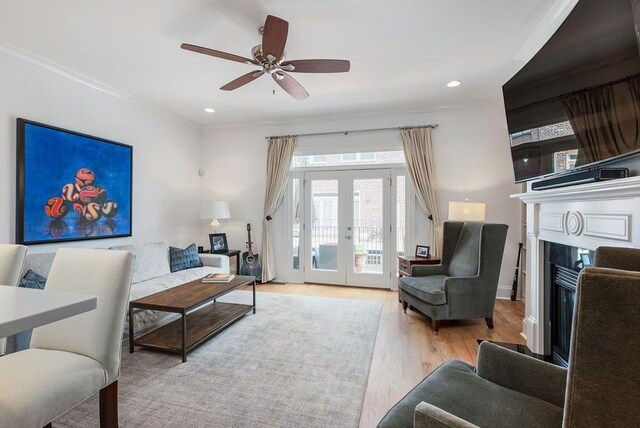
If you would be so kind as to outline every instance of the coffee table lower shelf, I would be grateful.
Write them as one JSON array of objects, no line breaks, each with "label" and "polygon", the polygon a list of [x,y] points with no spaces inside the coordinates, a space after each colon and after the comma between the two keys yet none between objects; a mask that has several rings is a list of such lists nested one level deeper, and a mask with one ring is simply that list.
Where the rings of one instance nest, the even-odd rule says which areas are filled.
[{"label": "coffee table lower shelf", "polygon": [[[235,304],[215,302],[185,315],[151,332],[138,337],[133,340],[133,345],[158,351],[183,354],[183,361],[186,361],[186,354],[213,336],[254,310],[254,305]],[[186,322],[186,341],[183,345],[183,326]]]}]

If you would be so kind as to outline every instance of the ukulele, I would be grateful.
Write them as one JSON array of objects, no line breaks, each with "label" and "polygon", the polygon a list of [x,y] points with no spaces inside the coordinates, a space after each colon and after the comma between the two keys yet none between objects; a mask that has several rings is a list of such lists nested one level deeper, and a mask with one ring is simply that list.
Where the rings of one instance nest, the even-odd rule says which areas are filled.
[{"label": "ukulele", "polygon": [[259,262],[259,258],[258,254],[254,254],[252,250],[251,226],[248,222],[247,227],[248,239],[247,243],[248,251],[244,252],[242,256],[242,265],[240,270],[240,274],[244,276],[253,276],[257,278],[260,278],[262,274],[262,267]]}]

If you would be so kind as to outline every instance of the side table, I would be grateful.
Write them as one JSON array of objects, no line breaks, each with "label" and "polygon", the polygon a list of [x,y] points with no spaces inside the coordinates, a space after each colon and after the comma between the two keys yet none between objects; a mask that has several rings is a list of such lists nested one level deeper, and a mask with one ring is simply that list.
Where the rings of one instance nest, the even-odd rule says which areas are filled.
[{"label": "side table", "polygon": [[[236,267],[235,274],[238,275],[240,271],[240,259],[241,251],[239,250],[229,250],[229,251],[222,253],[216,253],[214,254],[230,257],[228,258],[235,257],[236,261]],[[203,254],[207,253],[211,253],[210,250],[205,250],[199,253]]]},{"label": "side table", "polygon": [[411,276],[411,269],[413,265],[426,265],[441,264],[441,258],[428,257],[404,256],[398,256],[398,277]]},{"label": "side table", "polygon": [[[433,265],[441,263],[441,259],[429,256],[430,257],[403,256],[398,256],[398,269],[397,273],[398,277],[411,276],[411,269],[413,265]],[[398,301],[401,302],[399,295],[399,289],[398,292]]]}]

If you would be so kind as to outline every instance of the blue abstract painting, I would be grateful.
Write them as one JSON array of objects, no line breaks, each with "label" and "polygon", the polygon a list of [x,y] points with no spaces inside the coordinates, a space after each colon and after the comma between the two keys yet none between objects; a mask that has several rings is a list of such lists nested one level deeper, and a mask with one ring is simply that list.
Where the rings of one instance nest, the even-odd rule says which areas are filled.
[{"label": "blue abstract painting", "polygon": [[106,140],[19,119],[18,124],[18,168],[17,243],[31,244],[90,239],[131,236],[132,230],[132,147]]}]

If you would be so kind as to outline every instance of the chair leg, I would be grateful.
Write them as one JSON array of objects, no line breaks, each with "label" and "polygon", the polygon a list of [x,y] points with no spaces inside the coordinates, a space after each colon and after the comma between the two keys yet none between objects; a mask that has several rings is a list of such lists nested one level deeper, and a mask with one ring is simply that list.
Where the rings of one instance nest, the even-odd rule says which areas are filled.
[{"label": "chair leg", "polygon": [[408,306],[409,306],[407,302],[406,301],[402,301],[402,307],[405,314],[406,314]]},{"label": "chair leg", "polygon": [[117,386],[118,382],[114,381],[114,382],[100,390],[99,398],[100,404],[100,428],[118,428],[118,414],[117,391]]},{"label": "chair leg", "polygon": [[489,329],[493,329],[494,327],[493,318],[485,318],[485,321]]},{"label": "chair leg", "polygon": [[440,322],[439,320],[431,319],[432,329],[435,333],[438,333],[439,331],[440,326]]}]

